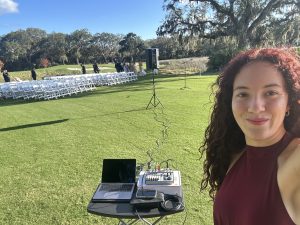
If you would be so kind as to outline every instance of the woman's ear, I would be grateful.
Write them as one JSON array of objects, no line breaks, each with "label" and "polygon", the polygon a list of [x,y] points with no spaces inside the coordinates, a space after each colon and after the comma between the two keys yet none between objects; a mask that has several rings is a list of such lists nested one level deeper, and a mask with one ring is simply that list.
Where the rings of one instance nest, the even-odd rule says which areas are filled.
[{"label": "woman's ear", "polygon": [[285,115],[287,118],[290,114],[290,109],[291,109],[290,105],[287,105],[286,108]]}]

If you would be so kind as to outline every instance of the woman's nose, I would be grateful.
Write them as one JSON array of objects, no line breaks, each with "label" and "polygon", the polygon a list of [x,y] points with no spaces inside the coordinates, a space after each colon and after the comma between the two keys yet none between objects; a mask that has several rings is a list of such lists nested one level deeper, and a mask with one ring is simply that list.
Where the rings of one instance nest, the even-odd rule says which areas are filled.
[{"label": "woman's nose", "polygon": [[265,101],[260,97],[258,96],[256,96],[250,99],[249,100],[248,108],[248,112],[254,113],[258,113],[264,111],[265,111]]}]

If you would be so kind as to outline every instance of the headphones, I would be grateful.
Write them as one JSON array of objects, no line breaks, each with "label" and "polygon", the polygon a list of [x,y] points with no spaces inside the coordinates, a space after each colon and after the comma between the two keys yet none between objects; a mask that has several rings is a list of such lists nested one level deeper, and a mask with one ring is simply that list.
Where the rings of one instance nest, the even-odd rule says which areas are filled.
[{"label": "headphones", "polygon": [[182,202],[182,198],[176,195],[172,195],[164,194],[164,201],[161,202],[160,205],[163,210],[168,211],[177,211],[185,206],[183,204]]}]

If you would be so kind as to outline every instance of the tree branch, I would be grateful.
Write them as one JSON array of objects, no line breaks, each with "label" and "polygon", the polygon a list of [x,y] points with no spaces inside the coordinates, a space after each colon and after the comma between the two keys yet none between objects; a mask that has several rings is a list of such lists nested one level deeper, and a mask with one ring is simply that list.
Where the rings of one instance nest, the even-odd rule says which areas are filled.
[{"label": "tree branch", "polygon": [[237,24],[237,20],[235,16],[234,15],[233,8],[234,2],[237,0],[229,0],[230,5],[229,8],[227,8],[221,5],[215,0],[197,0],[200,2],[206,3],[210,3],[211,6],[219,13],[224,14],[230,17],[230,18],[234,24]]},{"label": "tree branch", "polygon": [[257,27],[266,17],[271,11],[273,9],[274,5],[282,3],[281,2],[281,0],[270,0],[267,5],[263,9],[259,15],[252,23],[249,27],[248,29],[248,33],[251,33],[255,27]]}]

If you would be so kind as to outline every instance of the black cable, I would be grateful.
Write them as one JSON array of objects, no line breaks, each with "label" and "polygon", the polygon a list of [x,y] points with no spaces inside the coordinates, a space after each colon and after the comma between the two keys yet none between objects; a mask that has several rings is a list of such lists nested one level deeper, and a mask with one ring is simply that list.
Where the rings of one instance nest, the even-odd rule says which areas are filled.
[{"label": "black cable", "polygon": [[143,221],[145,224],[150,224],[151,225],[151,224],[143,219],[139,214],[137,210],[138,209],[134,209],[136,210],[137,217],[138,215],[139,220]]},{"label": "black cable", "polygon": [[182,224],[184,225],[186,221],[187,217],[187,210],[186,206],[184,206],[185,208],[185,216],[184,220]]}]

